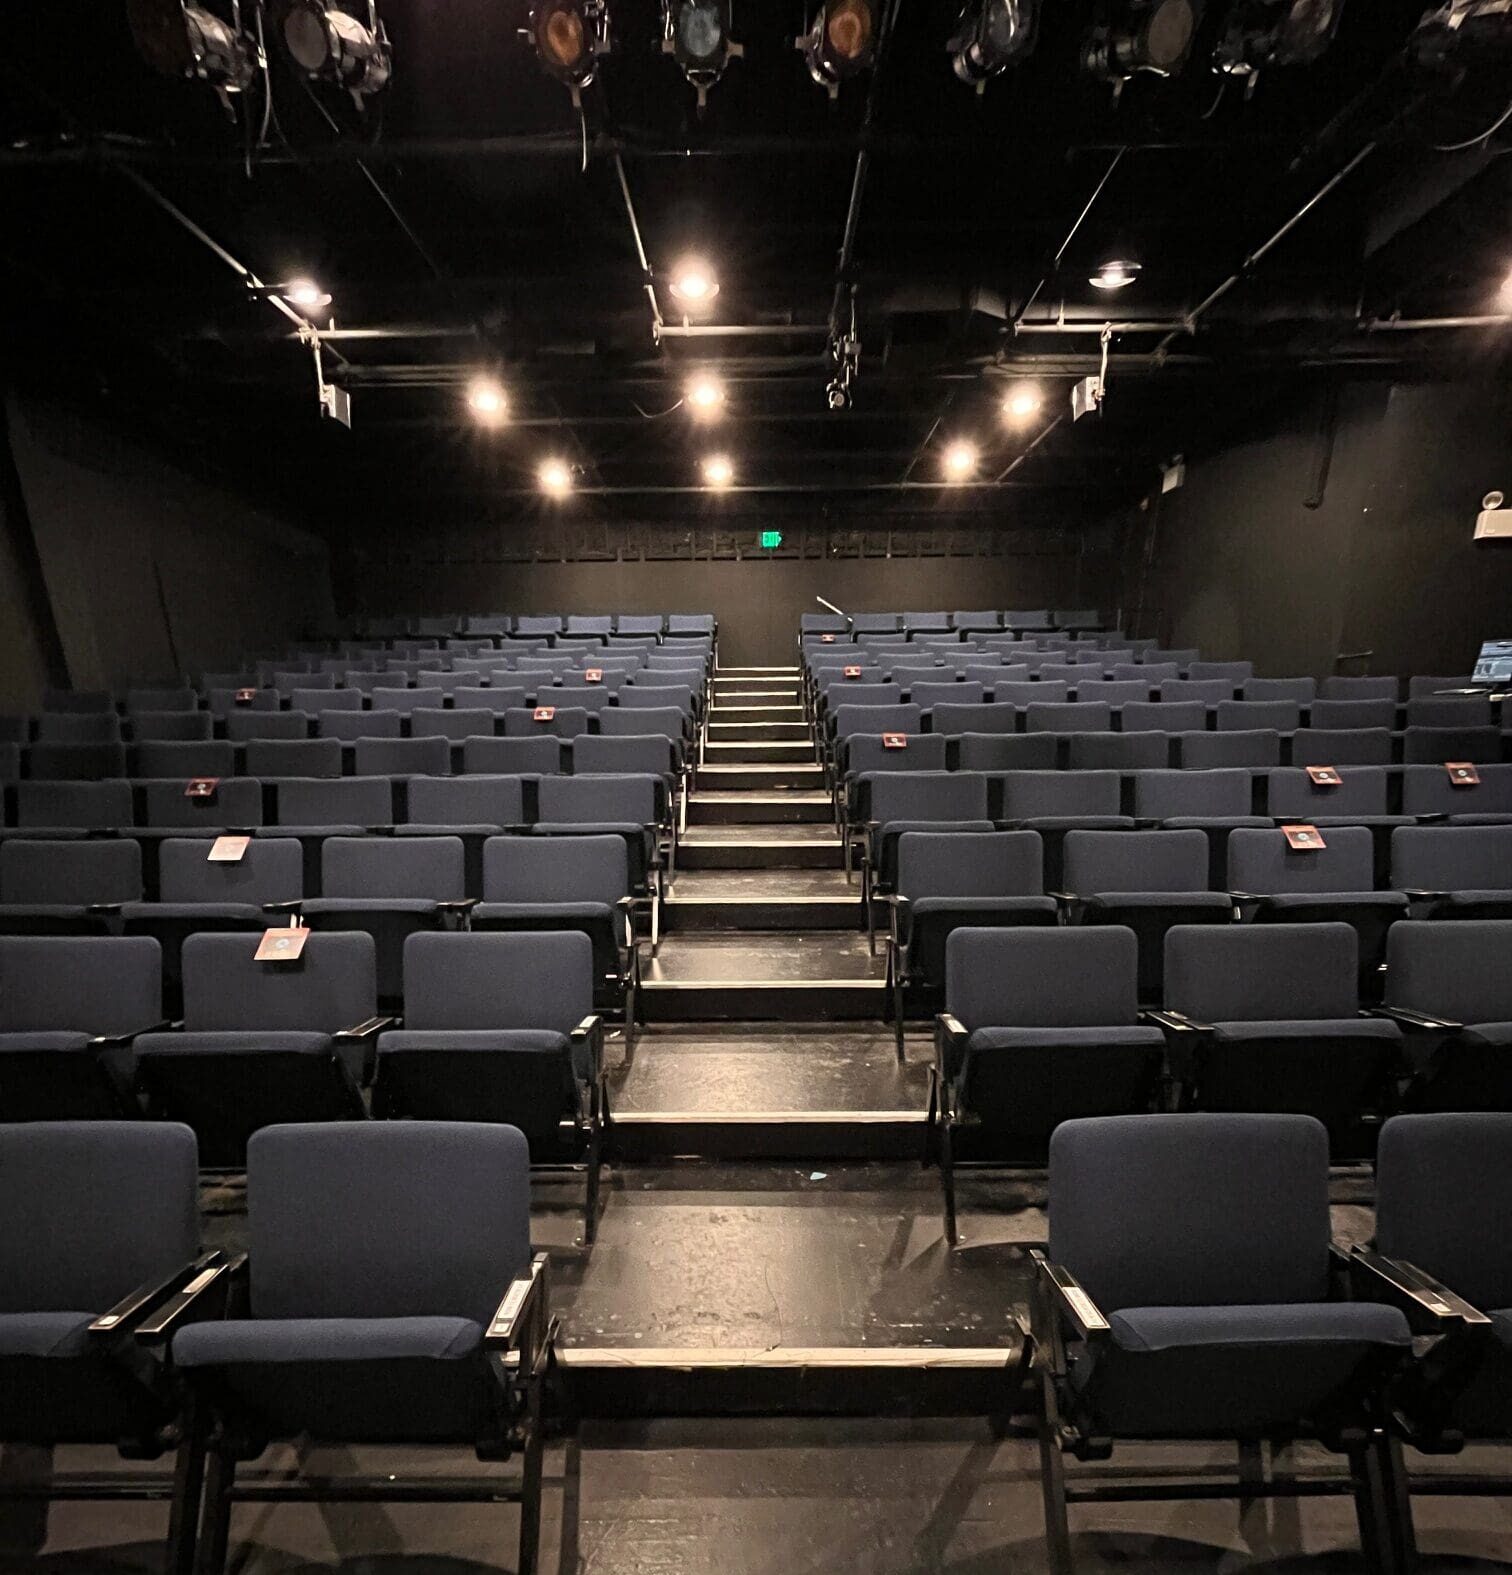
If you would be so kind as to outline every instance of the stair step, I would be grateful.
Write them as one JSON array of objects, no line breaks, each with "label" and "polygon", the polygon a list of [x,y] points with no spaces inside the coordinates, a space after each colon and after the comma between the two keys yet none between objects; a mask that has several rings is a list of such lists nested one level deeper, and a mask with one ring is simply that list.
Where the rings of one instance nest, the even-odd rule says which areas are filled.
[{"label": "stair step", "polygon": [[805,722],[805,714],[802,706],[795,704],[770,704],[755,702],[750,704],[740,703],[736,704],[724,703],[712,707],[707,714],[710,724],[721,723]]},{"label": "stair step", "polygon": [[802,718],[744,721],[717,719],[711,714],[707,731],[709,742],[720,741],[791,741],[798,742],[809,741],[811,737],[807,724]]},{"label": "stair step", "polygon": [[638,997],[647,1022],[706,1020],[796,1021],[882,1019],[886,1001],[885,980],[757,980],[734,978],[672,982],[646,981]]},{"label": "stair step", "polygon": [[827,792],[800,789],[778,792],[703,789],[694,791],[689,800],[688,817],[690,825],[762,825],[830,822],[833,806]]},{"label": "stair step", "polygon": [[723,869],[840,869],[843,864],[843,843],[831,828],[800,824],[755,828],[738,825],[691,827],[678,843],[677,861],[680,868],[688,870]]},{"label": "stair step", "polygon": [[713,760],[706,760],[697,767],[694,790],[719,789],[775,792],[790,788],[813,791],[824,787],[823,767],[811,759],[799,761],[732,761],[722,753]]},{"label": "stair step", "polygon": [[705,744],[705,759],[712,762],[814,762],[814,747],[811,738],[805,737],[790,739],[771,739],[749,738],[734,740],[710,737]]}]

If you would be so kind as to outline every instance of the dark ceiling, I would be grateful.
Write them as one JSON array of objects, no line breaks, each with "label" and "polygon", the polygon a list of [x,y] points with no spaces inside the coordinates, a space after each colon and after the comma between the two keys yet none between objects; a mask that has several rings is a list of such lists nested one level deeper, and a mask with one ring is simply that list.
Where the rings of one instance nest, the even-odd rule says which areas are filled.
[{"label": "dark ceiling", "polygon": [[[338,91],[307,85],[274,49],[272,111],[259,144],[260,92],[234,122],[206,86],[154,76],[134,53],[121,3],[53,0],[0,15],[0,339],[24,379],[100,398],[179,443],[233,453],[315,509],[383,507],[408,519],[505,518],[533,494],[536,463],[558,452],[578,466],[579,508],[624,514],[700,508],[698,457],[721,447],[752,497],[910,493],[934,509],[943,443],[966,435],[982,445],[978,484],[942,496],[1021,518],[1061,519],[1148,489],[1158,460],[1209,439],[1290,390],[1306,369],[1350,368],[1352,375],[1443,376],[1507,363],[1507,325],[1403,327],[1383,319],[1481,318],[1508,310],[1497,292],[1512,259],[1512,124],[1481,138],[1507,102],[1506,58],[1448,90],[1405,65],[1402,51],[1426,0],[1347,0],[1335,44],[1315,66],[1263,73],[1252,97],[1211,73],[1208,56],[1231,0],[1211,0],[1189,65],[1178,79],[1136,78],[1118,101],[1078,65],[1094,0],[1046,0],[1035,53],[977,95],[953,78],[944,46],[956,8],[939,0],[893,0],[899,11],[876,68],[828,100],[793,49],[806,6],[734,0],[734,35],[746,44],[700,115],[674,63],[658,51],[655,0],[611,0],[614,48],[578,115],[517,34],[528,7],[503,0],[380,0],[394,50],[393,84],[361,113]],[[310,274],[335,296],[325,366],[352,397],[353,431],[319,419],[311,354],[232,262],[269,284]],[[656,337],[625,194],[649,256],[659,308],[676,331],[666,272],[688,248],[712,258],[723,285],[707,335]],[[826,409],[831,311],[846,325],[853,299],[861,351],[850,410]],[[695,428],[678,404],[686,372],[707,365],[725,376],[730,408],[718,428]],[[510,424],[484,433],[469,420],[462,391],[479,369],[496,371],[510,394]],[[1097,369],[1099,328],[1116,322],[1104,412],[1072,424],[1070,383]],[[1010,432],[996,414],[1004,379],[1032,374],[1048,393],[1042,418]],[[1111,297],[1089,288],[1087,274],[1110,254],[1140,261],[1138,282]],[[1323,196],[1273,248],[1265,245],[1319,192]],[[837,268],[852,199],[855,247]]]}]

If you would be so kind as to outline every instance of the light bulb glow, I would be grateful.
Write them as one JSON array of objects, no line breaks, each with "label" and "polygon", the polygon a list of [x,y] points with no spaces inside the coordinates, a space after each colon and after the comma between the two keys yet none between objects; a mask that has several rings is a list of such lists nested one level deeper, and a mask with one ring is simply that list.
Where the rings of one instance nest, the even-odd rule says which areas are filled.
[{"label": "light bulb glow", "polygon": [[684,390],[684,399],[691,413],[697,418],[703,420],[716,419],[721,413],[725,397],[725,390],[722,381],[712,373],[698,373],[689,379]]},{"label": "light bulb glow", "polygon": [[734,474],[732,462],[725,454],[714,454],[705,458],[702,464],[702,472],[705,483],[712,488],[727,488],[733,482]]},{"label": "light bulb glow", "polygon": [[549,496],[557,498],[566,496],[572,490],[572,476],[568,466],[562,459],[552,458],[541,463],[537,473],[538,481],[543,491]]},{"label": "light bulb glow", "polygon": [[1512,270],[1509,270],[1499,289],[1499,299],[1501,303],[1507,310],[1512,311]]},{"label": "light bulb glow", "polygon": [[301,311],[307,312],[330,304],[332,297],[328,292],[323,291],[317,283],[307,278],[298,278],[289,282],[280,292],[289,303]]},{"label": "light bulb glow", "polygon": [[1123,288],[1134,282],[1140,270],[1141,264],[1123,259],[1108,259],[1089,278],[1089,283],[1097,289],[1109,291]]},{"label": "light bulb glow", "polygon": [[687,257],[680,260],[673,268],[670,284],[671,295],[689,310],[706,310],[720,290],[717,276],[711,265],[702,257]]},{"label": "light bulb glow", "polygon": [[486,425],[499,425],[506,419],[508,411],[507,399],[501,386],[491,378],[479,377],[469,385],[467,396],[468,406],[480,423]]},{"label": "light bulb glow", "polygon": [[975,470],[978,462],[978,451],[975,444],[964,440],[957,440],[947,446],[942,457],[942,466],[946,479],[950,481],[963,481],[970,477]]},{"label": "light bulb glow", "polygon": [[1033,419],[1043,406],[1043,393],[1036,383],[1026,381],[1014,384],[1003,399],[1001,408],[1004,419],[1012,425],[1022,425]]}]

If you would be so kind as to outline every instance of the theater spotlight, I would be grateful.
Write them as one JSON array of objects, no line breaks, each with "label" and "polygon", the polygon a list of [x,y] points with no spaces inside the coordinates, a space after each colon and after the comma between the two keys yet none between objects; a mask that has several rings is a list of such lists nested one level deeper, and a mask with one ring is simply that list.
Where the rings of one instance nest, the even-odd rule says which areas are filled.
[{"label": "theater spotlight", "polygon": [[947,46],[956,76],[982,93],[987,81],[1027,54],[1033,46],[1037,25],[1039,0],[972,0],[962,10]]},{"label": "theater spotlight", "polygon": [[1031,421],[1043,406],[1043,394],[1038,384],[1027,380],[1014,384],[1002,401],[1001,408],[1003,419],[1011,426],[1022,426]]},{"label": "theater spotlight", "polygon": [[331,304],[332,295],[323,289],[313,280],[301,277],[293,279],[278,288],[278,293],[292,306],[306,315]]},{"label": "theater spotlight", "polygon": [[827,0],[816,15],[808,33],[796,41],[814,81],[825,88],[831,98],[837,97],[841,82],[869,68],[874,54],[876,16],[870,0]]},{"label": "theater spotlight", "polygon": [[672,269],[669,286],[672,297],[690,314],[709,311],[720,289],[717,275],[711,265],[701,257],[689,256],[679,260]]},{"label": "theater spotlight", "polygon": [[467,401],[470,410],[480,425],[495,427],[502,425],[507,418],[508,410],[507,398],[501,385],[494,378],[481,376],[474,379],[468,388]]},{"label": "theater spotlight", "polygon": [[567,86],[575,104],[579,103],[581,90],[591,84],[596,73],[599,58],[610,52],[609,20],[606,0],[545,0],[531,10],[525,33],[545,71]]},{"label": "theater spotlight", "polygon": [[1084,63],[1090,72],[1119,87],[1139,71],[1170,77],[1180,72],[1190,52],[1205,0],[1104,0],[1084,50]]},{"label": "theater spotlight", "polygon": [[703,460],[701,468],[705,484],[712,489],[721,490],[730,486],[734,478],[734,472],[731,460],[724,454],[713,454]]},{"label": "theater spotlight", "polygon": [[707,421],[717,419],[722,413],[725,396],[724,385],[716,375],[704,372],[696,374],[689,379],[684,388],[684,400],[691,414],[697,419]]},{"label": "theater spotlight", "polygon": [[704,108],[708,92],[720,79],[729,61],[743,56],[743,47],[730,39],[731,0],[662,0],[662,51],[672,55],[697,95],[697,104],[700,111]]},{"label": "theater spotlight", "polygon": [[1115,258],[1103,262],[1089,278],[1089,282],[1093,287],[1103,291],[1115,291],[1126,287],[1134,282],[1142,268],[1138,262]]},{"label": "theater spotlight", "polygon": [[537,470],[537,479],[541,488],[550,498],[564,498],[572,489],[572,473],[566,462],[558,458],[552,458],[543,462]]},{"label": "theater spotlight", "polygon": [[1311,64],[1321,57],[1334,36],[1342,13],[1344,0],[1238,0],[1226,19],[1226,27],[1214,51],[1213,70],[1219,74],[1245,78],[1250,86],[1263,68]]},{"label": "theater spotlight", "polygon": [[977,446],[966,440],[958,440],[949,444],[944,451],[941,462],[945,479],[950,482],[964,482],[972,476],[976,469],[979,457]]},{"label": "theater spotlight", "polygon": [[222,96],[245,90],[252,81],[257,65],[257,46],[235,26],[206,9],[180,0],[127,0],[127,18],[135,46],[147,65],[163,75],[203,80]]},{"label": "theater spotlight", "polygon": [[324,0],[281,0],[276,29],[292,62],[310,78],[328,81],[348,91],[361,109],[364,97],[382,90],[392,75],[392,59],[387,34],[378,15],[376,0],[368,0],[364,22]]}]

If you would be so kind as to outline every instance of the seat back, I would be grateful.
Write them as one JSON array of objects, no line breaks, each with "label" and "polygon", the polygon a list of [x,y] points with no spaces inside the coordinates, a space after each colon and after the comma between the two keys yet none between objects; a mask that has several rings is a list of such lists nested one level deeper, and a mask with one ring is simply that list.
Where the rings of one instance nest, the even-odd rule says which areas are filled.
[{"label": "seat back", "polygon": [[835,736],[842,739],[855,734],[881,734],[885,732],[912,734],[920,732],[922,727],[922,707],[910,704],[854,704],[846,703],[835,708],[833,714]]},{"label": "seat back", "polygon": [[293,777],[275,783],[278,825],[290,826],[354,825],[362,827],[390,825],[393,821],[393,791],[387,778],[307,778]]},{"label": "seat back", "polygon": [[0,843],[0,903],[23,905],[73,905],[114,904],[140,900],[143,892],[141,850],[136,840],[67,841],[15,839]]},{"label": "seat back", "polygon": [[1038,817],[1093,816],[1116,815],[1120,813],[1120,775],[1114,771],[1054,771],[1014,770],[1002,776],[1003,818],[1012,820]]},{"label": "seat back", "polygon": [[404,950],[406,1031],[497,1030],[532,1029],[568,1034],[592,1011],[594,973],[591,940],[581,932],[528,932],[418,933],[407,938]]},{"label": "seat back", "polygon": [[316,730],[320,737],[353,743],[360,739],[400,739],[403,729],[403,720],[398,712],[389,710],[323,711],[316,715]]},{"label": "seat back", "polygon": [[1040,836],[1032,831],[976,832],[932,832],[906,831],[899,840],[896,892],[912,901],[928,897],[1002,897],[1042,895],[1043,891],[1043,850]]},{"label": "seat back", "polygon": [[310,713],[299,711],[284,711],[238,707],[225,714],[226,739],[234,743],[248,743],[254,740],[302,741],[309,737],[312,719]]},{"label": "seat back", "polygon": [[73,743],[108,743],[120,741],[121,735],[120,721],[114,711],[102,712],[79,712],[45,713],[38,718],[36,725],[36,737],[39,742],[62,744]]},{"label": "seat back", "polygon": [[1383,766],[1352,766],[1339,769],[1340,784],[1332,787],[1316,785],[1302,767],[1277,768],[1268,773],[1267,801],[1269,813],[1276,818],[1311,820],[1314,816],[1383,815],[1388,812],[1387,773]]},{"label": "seat back", "polygon": [[443,736],[392,739],[359,738],[354,745],[354,770],[358,776],[395,776],[417,774],[436,776],[449,774],[451,767],[450,741]]},{"label": "seat back", "polygon": [[1476,1023],[1512,1021],[1512,972],[1507,963],[1512,954],[1512,920],[1468,920],[1451,923],[1405,920],[1393,925],[1388,934],[1387,953],[1386,1002],[1451,1021]]},{"label": "seat back", "polygon": [[946,767],[946,739],[936,734],[903,735],[904,747],[889,746],[882,734],[854,734],[843,740],[844,767],[846,774],[854,776],[877,771],[944,771]]},{"label": "seat back", "polygon": [[677,707],[643,707],[624,710],[612,708],[599,713],[599,733],[606,736],[636,736],[657,735],[680,741],[687,735],[689,724],[686,713]]},{"label": "seat back", "polygon": [[1402,769],[1402,807],[1405,814],[1441,814],[1450,815],[1487,813],[1512,815],[1512,763],[1481,765],[1477,771],[1479,783],[1469,784],[1457,780],[1441,765],[1409,765]]},{"label": "seat back", "polygon": [[[959,735],[957,766],[959,770],[995,773],[1018,770],[1051,770],[1055,767],[1057,742],[1055,734],[1013,734],[1011,730],[1001,734],[984,732],[968,731]],[[1002,707],[1004,711],[1012,712],[1012,707]]]},{"label": "seat back", "polygon": [[195,1137],[187,1127],[174,1123],[93,1120],[0,1125],[0,1314],[53,1311],[102,1313],[140,1286],[157,1281],[192,1260],[199,1246],[198,1167]]},{"label": "seat back", "polygon": [[1069,683],[1057,680],[1009,680],[995,684],[993,688],[994,702],[1000,705],[1006,704],[1021,708],[1034,704],[1059,704],[1069,701]]},{"label": "seat back", "polygon": [[249,828],[261,826],[263,817],[263,789],[260,780],[246,777],[223,777],[209,797],[190,796],[186,793],[187,779],[179,777],[168,780],[146,780],[136,784],[142,803],[142,825],[156,828]]},{"label": "seat back", "polygon": [[644,774],[669,775],[678,770],[680,749],[672,739],[658,732],[642,735],[611,736],[583,734],[572,742],[572,767],[575,774]]},{"label": "seat back", "polygon": [[1137,941],[1132,931],[1119,926],[991,929],[964,927],[953,930],[946,944],[946,1009],[969,1030],[987,1027],[1125,1027],[1137,1024]]},{"label": "seat back", "polygon": [[1319,696],[1326,700],[1355,701],[1360,700],[1369,701],[1386,699],[1395,702],[1401,693],[1399,679],[1394,676],[1337,676],[1325,676],[1319,683]]},{"label": "seat back", "polygon": [[1287,701],[1302,707],[1308,707],[1314,704],[1317,690],[1316,680],[1310,677],[1290,678],[1249,678],[1242,684],[1241,697],[1244,701],[1259,702]]},{"label": "seat back", "polygon": [[236,769],[235,746],[227,740],[205,740],[196,742],[182,741],[150,741],[137,743],[134,748],[134,770],[137,777],[186,779],[197,776],[233,777]]},{"label": "seat back", "polygon": [[562,745],[558,735],[541,733],[534,736],[504,737],[471,737],[463,744],[463,770],[469,774],[529,776],[559,773],[562,768]]},{"label": "seat back", "polygon": [[176,711],[135,713],[131,718],[132,736],[139,746],[147,740],[184,741],[207,740],[213,736],[214,718],[209,711],[184,710]]},{"label": "seat back", "polygon": [[1361,728],[1393,728],[1396,718],[1396,701],[1391,698],[1370,699],[1319,699],[1312,703],[1309,719],[1311,726],[1342,729]]},{"label": "seat back", "polygon": [[342,750],[340,742],[333,738],[284,740],[253,738],[247,742],[245,753],[245,767],[247,774],[260,777],[340,777],[342,770]]},{"label": "seat back", "polygon": [[1222,1306],[1327,1300],[1330,1244],[1327,1135],[1323,1126],[1310,1116],[1182,1113],[1068,1121],[1051,1136],[1049,1164],[1049,1256],[1072,1271],[1105,1314],[1136,1306]]},{"label": "seat back", "polygon": [[1394,828],[1391,839],[1391,882],[1394,889],[1442,891],[1489,890],[1512,891],[1512,826],[1454,826],[1406,827]]},{"label": "seat back", "polygon": [[1064,882],[1066,889],[1083,897],[1101,893],[1202,892],[1208,889],[1209,853],[1207,839],[1201,830],[1117,831],[1075,830],[1067,834],[1064,844]]},{"label": "seat back", "polygon": [[[1011,705],[994,703],[980,704],[945,703],[934,705],[931,714],[931,731],[936,735],[957,737],[968,733],[979,734],[1014,734],[1017,729],[1017,708]],[[1050,740],[1050,751],[1053,761],[1054,743]]]},{"label": "seat back", "polygon": [[239,861],[211,861],[208,856],[211,844],[200,838],[168,838],[162,842],[159,853],[159,895],[161,902],[177,904],[214,903],[241,903],[257,905],[295,901],[303,896],[302,850],[296,838],[253,838]]},{"label": "seat back", "polygon": [[657,819],[657,789],[659,778],[649,775],[622,775],[605,773],[579,777],[557,776],[543,777],[538,785],[538,818],[541,822],[570,824],[615,823],[654,825]]},{"label": "seat back", "polygon": [[[1449,761],[1465,761],[1479,763],[1494,763],[1501,759],[1501,734],[1495,726],[1407,726],[1403,736],[1403,762],[1408,763],[1443,763]],[[33,746],[34,761],[37,746]]]},{"label": "seat back", "polygon": [[1110,730],[1112,725],[1112,713],[1109,704],[1099,702],[1030,704],[1025,711],[1025,729],[1030,732],[1046,731],[1060,733],[1103,732]]},{"label": "seat back", "polygon": [[464,848],[460,838],[445,836],[401,838],[328,837],[322,845],[322,895],[331,899],[410,899],[459,900],[465,895]]},{"label": "seat back", "polygon": [[1452,727],[1478,727],[1490,724],[1493,719],[1492,703],[1488,692],[1471,696],[1426,696],[1410,699],[1406,707],[1406,721],[1409,726]]},{"label": "seat back", "polygon": [[1283,732],[1294,732],[1300,725],[1300,707],[1294,700],[1229,700],[1219,702],[1216,708],[1216,726],[1222,732],[1273,729]]},{"label": "seat back", "polygon": [[1299,729],[1292,735],[1291,758],[1293,765],[1384,766],[1391,764],[1393,751],[1393,735],[1387,727],[1343,729],[1308,727]]},{"label": "seat back", "polygon": [[361,931],[314,932],[307,936],[299,958],[291,962],[256,962],[259,939],[255,934],[199,932],[184,939],[182,954],[185,1029],[192,1031],[285,1030],[331,1034],[370,1019],[376,1011],[376,963],[373,936]]},{"label": "seat back", "polygon": [[119,742],[73,743],[59,743],[40,741],[29,746],[27,761],[28,773],[33,779],[91,781],[125,777],[127,768],[125,746]]},{"label": "seat back", "polygon": [[1373,837],[1366,827],[1329,827],[1323,834],[1324,846],[1303,850],[1293,849],[1281,829],[1238,828],[1231,832],[1227,844],[1227,877],[1230,890],[1263,894],[1326,893],[1362,893],[1373,889]]},{"label": "seat back", "polygon": [[1317,923],[1219,926],[1179,925],[1168,931],[1165,952],[1165,1005],[1198,1021],[1318,1021],[1356,1017],[1358,944],[1355,928],[1343,923]]},{"label": "seat back", "polygon": [[1129,701],[1123,705],[1121,715],[1122,726],[1125,731],[1161,730],[1169,733],[1203,730],[1206,725],[1206,706],[1200,701],[1158,701]]},{"label": "seat back", "polygon": [[903,820],[983,820],[987,818],[987,780],[985,776],[969,772],[924,771],[879,773],[870,779],[872,819],[882,824]]},{"label": "seat back", "polygon": [[623,836],[608,834],[554,839],[495,837],[488,839],[483,848],[483,898],[485,902],[519,904],[546,903],[602,903],[612,907],[630,892],[628,850]]},{"label": "seat back", "polygon": [[26,780],[16,783],[16,823],[20,828],[125,829],[133,826],[133,803],[130,783],[123,779],[90,782]]},{"label": "seat back", "polygon": [[[162,1019],[161,951],[157,940],[144,937],[16,937],[0,937],[0,1032],[77,1031],[100,1036],[142,1031]],[[7,1190],[0,1180],[0,1198]]]},{"label": "seat back", "polygon": [[[487,825],[503,827],[519,825],[525,821],[523,779],[517,775],[478,775],[454,777],[413,777],[408,786],[408,818],[411,823],[426,825]],[[509,743],[555,742],[547,741],[514,740]]]},{"label": "seat back", "polygon": [[1074,686],[1077,703],[1100,703],[1120,707],[1129,702],[1149,702],[1151,692],[1149,684],[1136,680],[1077,679]]},{"label": "seat back", "polygon": [[1235,682],[1222,679],[1194,680],[1176,679],[1162,681],[1159,686],[1159,699],[1164,702],[1194,701],[1209,707],[1233,699],[1236,687]]},{"label": "seat back", "polygon": [[1164,732],[1146,731],[1142,732],[1073,733],[1069,738],[1068,765],[1073,770],[1115,770],[1121,772],[1166,769],[1170,756],[1170,736]]},{"label": "seat back", "polygon": [[1280,734],[1273,730],[1234,730],[1221,732],[1183,732],[1177,735],[1179,756],[1183,767],[1207,769],[1241,766],[1265,767],[1280,765]]}]

